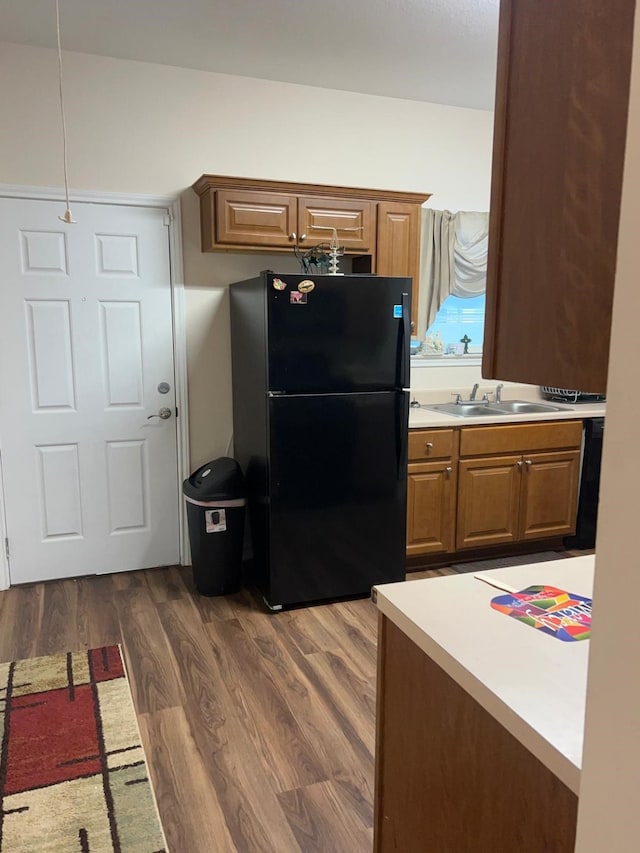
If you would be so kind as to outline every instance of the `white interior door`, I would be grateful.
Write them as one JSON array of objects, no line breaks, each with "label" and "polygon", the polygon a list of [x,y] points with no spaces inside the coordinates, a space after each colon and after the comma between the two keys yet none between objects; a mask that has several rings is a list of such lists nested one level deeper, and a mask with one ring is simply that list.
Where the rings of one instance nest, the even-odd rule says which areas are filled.
[{"label": "white interior door", "polygon": [[[177,564],[179,552],[177,458],[170,277],[166,211],[150,208],[82,203],[72,205],[77,224],[67,225],[59,221],[60,202],[0,199],[0,441],[12,584],[56,578]],[[164,407],[167,418],[152,417]]]}]

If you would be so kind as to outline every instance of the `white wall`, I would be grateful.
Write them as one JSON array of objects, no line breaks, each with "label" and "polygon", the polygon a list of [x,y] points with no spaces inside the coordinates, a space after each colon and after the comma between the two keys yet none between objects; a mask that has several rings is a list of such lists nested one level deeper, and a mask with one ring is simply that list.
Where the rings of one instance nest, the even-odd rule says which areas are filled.
[{"label": "white wall", "polygon": [[[451,209],[488,209],[493,116],[488,112],[356,94],[65,52],[64,71],[69,147],[70,184],[76,189],[183,195],[186,296],[192,453],[193,464],[225,452],[231,430],[230,371],[227,284],[268,267],[297,272],[293,258],[280,255],[200,254],[197,197],[188,187],[204,172],[252,177],[401,190],[432,192],[432,206]],[[0,183],[59,187],[62,182],[62,153],[56,77],[56,54],[50,50],[0,43]]]},{"label": "white wall", "polygon": [[594,597],[593,633],[590,651],[585,739],[578,822],[577,853],[636,853],[640,848],[640,702],[638,606],[640,599],[640,569],[637,533],[640,498],[640,456],[637,451],[640,414],[637,317],[640,306],[637,272],[640,266],[640,242],[637,237],[640,220],[640,15],[636,15],[633,68],[614,303],[597,545],[597,566]]}]

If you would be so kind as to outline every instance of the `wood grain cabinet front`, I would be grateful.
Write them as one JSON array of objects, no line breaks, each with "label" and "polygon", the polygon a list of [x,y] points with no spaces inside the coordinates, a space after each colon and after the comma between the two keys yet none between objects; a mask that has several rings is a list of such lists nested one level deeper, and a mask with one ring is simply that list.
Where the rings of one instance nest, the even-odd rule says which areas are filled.
[{"label": "wood grain cabinet front", "polygon": [[409,433],[407,503],[407,556],[425,555],[451,552],[454,548],[455,536],[457,466],[458,431],[451,429],[434,429],[430,430],[413,430]]},{"label": "wood grain cabinet front", "polygon": [[375,236],[376,206],[373,202],[334,198],[300,196],[298,200],[298,234],[301,245],[314,245],[320,242],[329,243],[332,237],[332,229],[336,229],[339,243],[351,252],[370,254],[374,252],[376,243]]},{"label": "wood grain cabinet front", "polygon": [[291,247],[295,242],[297,224],[297,200],[295,196],[273,193],[259,193],[240,190],[221,190],[216,193],[215,202],[215,243],[222,245],[274,247]]},{"label": "wood grain cabinet front", "polygon": [[485,327],[482,376],[491,378],[604,393],[606,384],[628,106],[635,0],[567,0],[550,4],[537,0],[501,0],[500,11]]},{"label": "wood grain cabinet front", "polygon": [[410,276],[413,281],[413,314],[415,319],[418,303],[419,257],[422,204],[431,196],[425,194],[249,179],[225,176],[203,175],[192,186],[200,198],[202,251],[285,252],[297,245],[304,250],[320,243],[328,243],[335,227],[339,242],[353,258],[353,272],[392,276]]},{"label": "wood grain cabinet front", "polygon": [[[558,422],[461,429],[457,509],[456,548],[461,549],[483,546],[514,544],[530,540],[551,538],[569,535],[575,531],[577,505],[582,425],[579,421]],[[505,456],[503,451],[513,451]]]},{"label": "wood grain cabinet front", "polygon": [[408,468],[407,513],[407,557],[421,554],[444,553],[452,551],[454,546],[456,486],[456,471],[451,460],[444,460],[437,462],[410,464]]}]

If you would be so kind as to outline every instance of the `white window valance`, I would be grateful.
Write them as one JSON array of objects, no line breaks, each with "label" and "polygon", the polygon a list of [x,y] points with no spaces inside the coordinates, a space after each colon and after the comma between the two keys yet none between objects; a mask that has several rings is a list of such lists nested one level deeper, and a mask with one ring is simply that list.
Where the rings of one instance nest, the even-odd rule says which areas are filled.
[{"label": "white window valance", "polygon": [[486,290],[489,212],[470,212],[460,211],[455,213],[424,208],[422,220],[420,291],[417,334],[421,339],[434,321],[440,307],[447,297],[451,295],[467,298],[477,296]]}]

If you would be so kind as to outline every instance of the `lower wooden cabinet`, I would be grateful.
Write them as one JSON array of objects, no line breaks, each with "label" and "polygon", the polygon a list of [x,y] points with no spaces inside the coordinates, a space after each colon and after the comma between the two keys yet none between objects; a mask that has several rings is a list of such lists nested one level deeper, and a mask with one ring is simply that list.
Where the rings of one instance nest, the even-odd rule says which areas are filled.
[{"label": "lower wooden cabinet", "polygon": [[519,540],[518,522],[521,484],[520,455],[471,460],[462,460],[459,465],[459,490],[457,510],[457,526],[456,549],[493,545],[513,544]]},{"label": "lower wooden cabinet", "polygon": [[407,556],[442,554],[476,548],[514,545],[536,539],[553,539],[575,533],[582,434],[582,421],[555,421],[450,429],[412,430],[409,437],[409,453],[407,507]]},{"label": "lower wooden cabinet", "polygon": [[575,533],[579,477],[580,449],[564,452],[527,454],[523,459],[521,496],[519,518],[519,536],[522,541],[533,539],[567,535]]},{"label": "lower wooden cabinet", "polygon": [[459,491],[456,544],[457,549],[515,543],[535,539],[569,535],[575,531],[579,470],[580,450],[552,453],[532,453],[520,456],[492,457],[473,460],[461,460],[459,467]]},{"label": "lower wooden cabinet", "polygon": [[407,514],[407,556],[447,552],[454,550],[455,513],[456,499],[456,475],[451,459],[438,462],[410,464],[408,470]]},{"label": "lower wooden cabinet", "polygon": [[407,523],[407,556],[426,555],[451,552],[455,546],[455,520],[456,512],[458,431],[451,429],[411,430],[409,435],[408,450]]}]

